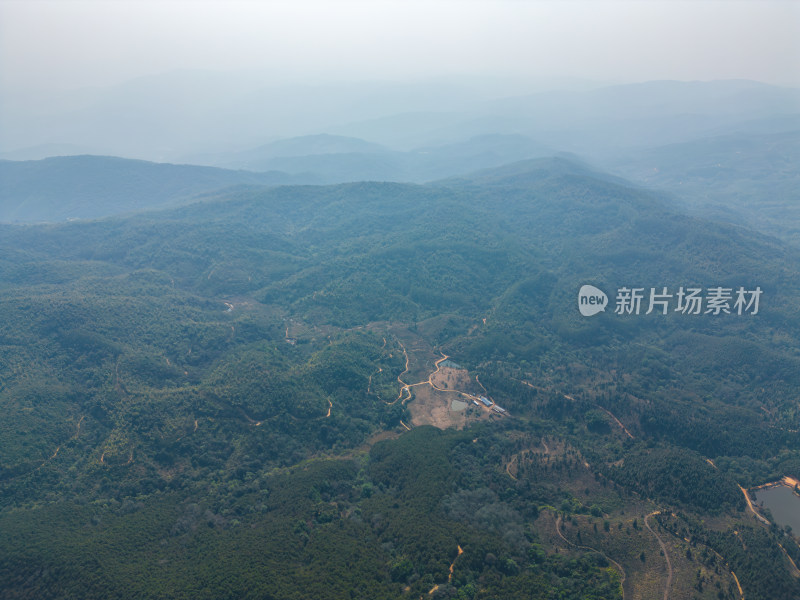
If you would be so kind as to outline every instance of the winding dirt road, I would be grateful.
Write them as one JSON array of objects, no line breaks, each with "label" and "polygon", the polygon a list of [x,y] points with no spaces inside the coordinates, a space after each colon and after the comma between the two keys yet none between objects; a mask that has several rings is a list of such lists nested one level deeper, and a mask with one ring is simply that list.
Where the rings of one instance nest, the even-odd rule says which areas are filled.
[{"label": "winding dirt road", "polygon": [[668,570],[668,574],[664,594],[664,600],[668,600],[669,596],[669,592],[673,577],[673,570],[667,549],[663,541],[658,534],[658,533],[651,528],[648,522],[648,518],[655,515],[660,514],[661,511],[653,511],[644,517],[644,523],[646,527],[656,538],[660,546],[666,560]]},{"label": "winding dirt road", "polygon": [[449,584],[452,580],[453,574],[455,564],[458,558],[459,557],[463,554],[463,550],[460,545],[457,545],[457,555],[452,563],[449,568],[448,582]]},{"label": "winding dirt road", "polygon": [[[519,465],[519,462],[524,456],[526,454],[533,452],[533,449],[527,448],[511,456],[505,467],[507,473],[513,480],[517,481],[518,479],[515,475],[511,473],[510,468],[516,460]],[[549,448],[542,438],[541,443],[545,450],[545,454],[549,455],[550,451]]]},{"label": "winding dirt road", "polygon": [[402,387],[398,396],[395,400],[386,404],[392,405],[401,399],[404,391],[408,393],[410,399],[409,383],[408,385],[402,380],[402,376],[408,372],[409,368],[409,359],[408,354],[405,347],[402,342],[398,342],[403,352],[405,359],[405,366],[404,371],[399,374],[397,378]]},{"label": "winding dirt road", "polygon": [[517,453],[511,457],[511,458],[506,465],[505,469],[507,474],[515,481],[518,481],[518,479],[515,475],[511,473],[510,468],[514,461],[517,457]]},{"label": "winding dirt road", "polygon": [[607,409],[603,407],[598,404],[595,405],[597,406],[611,417],[624,432],[630,439],[635,439],[634,437],[621,422],[616,416]]},{"label": "winding dirt road", "polygon": [[[52,460],[56,458],[61,448],[60,444],[55,450],[53,454],[44,460],[37,468],[27,474],[39,471],[43,467]],[[77,424],[76,433],[65,442],[64,443],[66,444],[79,437],[81,425],[86,416],[81,416]],[[12,480],[17,478],[19,476],[11,478]]]},{"label": "winding dirt road", "polygon": [[[442,353],[442,357],[434,362],[436,368],[429,376],[427,380],[418,382],[413,384],[409,384],[402,380],[402,376],[409,371],[409,358],[405,348],[401,342],[400,344],[406,359],[404,371],[397,377],[398,382],[402,385],[399,396],[393,401],[386,404],[391,405],[400,400],[404,403],[411,398],[410,388],[423,385],[429,385],[434,389],[441,392],[457,393],[471,399],[471,395],[458,390],[451,390],[437,387],[432,381],[432,377],[438,373],[441,369],[441,363],[450,357]],[[407,397],[403,398],[404,392],[407,393]]]},{"label": "winding dirt road", "polygon": [[615,565],[621,574],[620,589],[622,596],[622,600],[625,598],[624,585],[627,577],[624,568],[617,562],[601,551],[591,547],[576,544],[568,540],[562,533],[560,529],[562,520],[561,515],[558,515],[556,521],[556,531],[560,538],[569,545],[576,548],[587,550],[598,553],[611,563]]},{"label": "winding dirt road", "polygon": [[[603,411],[614,420],[614,421],[630,439],[635,439],[635,438],[619,419],[609,410],[595,402],[594,405]],[[535,386],[529,382],[520,379],[512,378],[515,381],[519,382],[533,389],[537,390],[548,391],[546,388]],[[562,397],[571,401],[577,401],[571,395],[561,393]]]},{"label": "winding dirt road", "polygon": [[[452,582],[453,573],[455,564],[458,558],[463,554],[463,550],[460,545],[457,545],[457,555],[452,563],[449,568],[448,583]],[[433,595],[439,588],[439,584],[435,584],[431,590],[429,590],[428,595]]]},{"label": "winding dirt road", "polygon": [[746,489],[739,485],[738,486],[744,495],[748,506],[750,510],[756,518],[768,526],[770,525],[769,521],[759,513],[755,509],[752,503],[748,493]]}]

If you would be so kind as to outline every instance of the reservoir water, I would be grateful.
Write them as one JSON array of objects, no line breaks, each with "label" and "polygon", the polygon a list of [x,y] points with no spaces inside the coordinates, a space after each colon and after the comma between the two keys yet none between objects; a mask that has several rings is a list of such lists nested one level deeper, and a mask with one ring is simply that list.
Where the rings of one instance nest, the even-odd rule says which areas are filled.
[{"label": "reservoir water", "polygon": [[790,488],[782,485],[780,485],[770,488],[756,490],[756,499],[755,504],[761,505],[762,501],[764,507],[770,510],[775,521],[781,527],[788,525],[792,527],[792,532],[796,535],[800,534],[800,497],[796,496]]}]

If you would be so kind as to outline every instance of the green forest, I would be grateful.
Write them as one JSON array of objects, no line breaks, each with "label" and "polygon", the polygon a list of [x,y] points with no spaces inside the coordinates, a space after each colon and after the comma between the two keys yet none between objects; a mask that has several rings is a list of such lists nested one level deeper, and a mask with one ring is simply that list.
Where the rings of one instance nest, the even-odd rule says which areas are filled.
[{"label": "green forest", "polygon": [[[327,186],[242,187],[204,197],[202,202],[164,211],[53,225],[0,226],[0,598],[309,598],[608,599],[677,598],[772,600],[800,597],[798,533],[754,516],[742,491],[787,476],[800,479],[800,315],[800,250],[740,227],[687,216],[662,197],[564,158],[536,160],[427,185],[367,182]],[[577,293],[586,283],[613,295],[620,287],[763,289],[758,314],[618,314],[611,308],[589,319],[577,312]],[[466,399],[462,422],[446,427],[434,418],[457,419],[449,397]],[[454,380],[437,379],[445,355]],[[508,413],[479,408],[480,394]]]}]

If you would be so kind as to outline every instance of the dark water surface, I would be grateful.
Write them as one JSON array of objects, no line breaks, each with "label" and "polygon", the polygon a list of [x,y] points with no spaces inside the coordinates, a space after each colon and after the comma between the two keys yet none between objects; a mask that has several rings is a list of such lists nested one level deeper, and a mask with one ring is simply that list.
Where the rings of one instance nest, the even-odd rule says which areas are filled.
[{"label": "dark water surface", "polygon": [[759,505],[763,502],[764,507],[770,510],[776,523],[782,527],[788,525],[792,527],[793,533],[800,534],[800,497],[796,496],[788,487],[781,485],[770,488],[757,490],[756,495],[757,499],[755,503]]}]

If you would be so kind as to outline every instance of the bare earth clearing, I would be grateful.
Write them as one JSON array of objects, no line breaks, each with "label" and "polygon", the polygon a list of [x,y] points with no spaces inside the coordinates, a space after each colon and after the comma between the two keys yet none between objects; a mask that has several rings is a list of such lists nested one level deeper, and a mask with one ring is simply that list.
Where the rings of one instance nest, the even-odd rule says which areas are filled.
[{"label": "bare earth clearing", "polygon": [[473,399],[475,398],[477,385],[470,376],[467,370],[446,367],[432,373],[428,380],[412,387],[414,396],[413,401],[409,402],[408,407],[411,413],[413,426],[432,425],[442,429],[450,427],[461,429],[469,423],[490,418],[490,411],[484,407],[475,406]]}]

